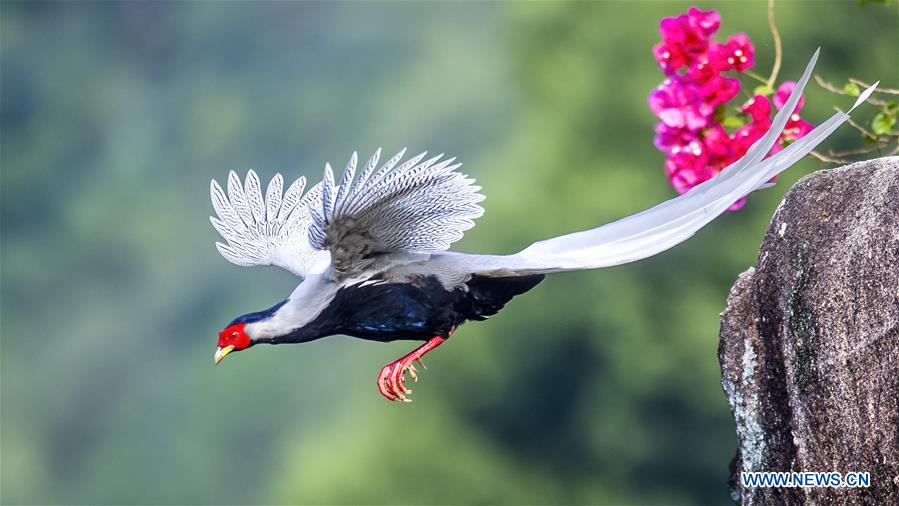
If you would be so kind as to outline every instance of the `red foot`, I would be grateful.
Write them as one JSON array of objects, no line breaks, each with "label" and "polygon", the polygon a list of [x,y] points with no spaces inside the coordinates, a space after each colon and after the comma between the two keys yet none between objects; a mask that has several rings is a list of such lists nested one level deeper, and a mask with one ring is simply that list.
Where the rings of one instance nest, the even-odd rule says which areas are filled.
[{"label": "red foot", "polygon": [[447,339],[440,337],[433,337],[424,344],[405,356],[385,366],[381,370],[377,380],[379,392],[389,400],[395,401],[412,402],[407,396],[413,392],[404,386],[405,376],[407,372],[413,380],[417,382],[417,371],[412,363],[418,361],[421,366],[425,368],[421,358],[430,351],[443,343]]}]

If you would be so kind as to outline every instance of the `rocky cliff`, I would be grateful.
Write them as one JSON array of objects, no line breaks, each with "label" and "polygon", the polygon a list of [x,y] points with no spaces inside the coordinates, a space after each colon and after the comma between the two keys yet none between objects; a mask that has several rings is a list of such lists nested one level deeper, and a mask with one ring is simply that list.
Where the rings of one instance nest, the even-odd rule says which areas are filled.
[{"label": "rocky cliff", "polygon": [[[732,463],[732,496],[743,504],[857,504],[899,504],[899,157],[889,157],[815,173],[800,180],[786,195],[763,240],[757,266],[744,272],[734,284],[722,315],[719,353],[723,386],[735,419],[740,446]],[[741,471],[809,471],[870,472],[871,486],[858,488],[754,488],[741,485]]]}]

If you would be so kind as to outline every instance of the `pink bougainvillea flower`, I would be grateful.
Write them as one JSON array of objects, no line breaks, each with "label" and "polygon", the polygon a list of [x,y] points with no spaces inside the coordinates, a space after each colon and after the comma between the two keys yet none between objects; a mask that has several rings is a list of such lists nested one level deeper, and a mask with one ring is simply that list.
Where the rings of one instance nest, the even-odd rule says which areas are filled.
[{"label": "pink bougainvillea flower", "polygon": [[782,133],[782,137],[794,140],[804,136],[814,129],[814,125],[807,121],[800,118],[798,114],[794,114],[787,123]]},{"label": "pink bougainvillea flower", "polygon": [[[778,141],[772,149],[771,153],[776,153],[797,139],[805,135],[813,129],[813,125],[800,117],[799,112],[804,105],[804,97],[800,96],[800,98]],[[779,109],[783,108],[796,83],[792,81],[785,81],[774,94],[773,99],[775,106]]]},{"label": "pink bougainvillea flower", "polygon": [[735,202],[735,203],[728,207],[728,211],[736,211],[743,207],[744,206],[746,201],[746,197],[743,197]]},{"label": "pink bougainvillea flower", "polygon": [[770,121],[771,104],[764,95],[755,95],[740,108],[741,112],[749,115],[754,122]]},{"label": "pink bougainvillea flower", "polygon": [[689,64],[706,53],[708,49],[709,37],[716,30],[720,20],[714,11],[706,12],[693,8],[686,14],[675,17],[665,18],[660,22],[659,28],[662,39],[662,43],[655,46],[653,52],[666,74],[670,74],[682,67]]},{"label": "pink bougainvillea flower", "polygon": [[708,159],[702,145],[696,140],[685,146],[673,148],[672,153],[665,162],[665,169],[671,184],[677,192],[682,194],[697,184],[709,178],[707,173]]},{"label": "pink bougainvillea flower", "polygon": [[735,96],[739,92],[740,86],[739,80],[723,76],[710,62],[707,56],[703,56],[695,61],[689,68],[685,76],[680,79],[683,81],[691,82],[698,85],[700,93],[710,101],[715,104],[727,102]]},{"label": "pink bougainvillea flower", "polygon": [[739,151],[741,155],[745,153],[751,145],[761,138],[767,131],[771,124],[770,120],[763,122],[753,122],[737,129],[732,137],[732,141],[735,145],[735,149]]},{"label": "pink bougainvillea flower", "polygon": [[653,112],[665,125],[675,128],[684,128],[690,130],[699,130],[707,125],[714,110],[714,106],[703,101],[696,87],[688,83],[681,82],[674,76],[664,82],[651,93],[648,99],[650,108]]},{"label": "pink bougainvillea flower", "polygon": [[740,152],[740,156],[746,152],[750,146],[764,135],[771,126],[770,111],[771,113],[771,105],[767,97],[760,95],[755,95],[740,108],[740,112],[749,116],[750,122],[741,127],[736,130],[731,138],[736,150]]},{"label": "pink bougainvillea flower", "polygon": [[740,84],[739,80],[718,75],[700,87],[701,92],[708,102],[714,105],[728,102],[738,94],[740,89]]},{"label": "pink bougainvillea flower", "polygon": [[737,129],[734,133],[732,139],[738,150],[743,154],[750,146],[764,135],[771,126],[771,105],[769,100],[763,95],[756,95],[739,108],[742,113],[749,115],[751,122]]},{"label": "pink bougainvillea flower", "polygon": [[663,19],[660,23],[660,31],[663,41],[668,45],[679,49],[686,55],[691,58],[698,56],[706,52],[708,45],[708,39],[705,34],[691,25],[687,16],[683,15],[675,17]]},{"label": "pink bougainvillea flower", "polygon": [[[718,174],[722,170],[744,155],[748,147],[735,142],[732,139],[721,125],[717,125],[705,132],[703,140],[709,157],[709,166],[711,170],[706,179]],[[745,203],[745,198],[741,198],[727,209],[733,211],[740,209]]]},{"label": "pink bougainvillea flower", "polygon": [[811,131],[815,126],[801,118],[795,112],[788,121],[783,131],[771,151],[771,154],[778,152],[796,140],[802,137]]},{"label": "pink bougainvillea flower", "polygon": [[719,72],[711,65],[707,56],[703,55],[691,64],[686,75],[688,79],[698,83],[706,83],[719,75]]},{"label": "pink bougainvillea flower", "polygon": [[688,64],[690,58],[675,44],[670,45],[664,42],[656,44],[653,48],[653,55],[666,75],[671,75],[678,69]]},{"label": "pink bougainvillea flower", "polygon": [[695,7],[691,7],[688,11],[687,16],[689,24],[699,30],[705,37],[709,37],[715,33],[720,26],[720,15],[715,10],[703,11]]},{"label": "pink bougainvillea flower", "polygon": [[[736,109],[746,122],[730,134],[722,123],[729,115],[727,105],[739,94],[740,80],[724,74],[728,72],[743,73],[754,65],[754,47],[747,35],[740,33],[733,35],[724,43],[716,42],[713,37],[720,25],[720,17],[716,11],[702,11],[694,7],[679,16],[663,19],[659,25],[662,41],[653,47],[653,54],[667,77],[648,97],[649,107],[659,120],[655,127],[654,146],[667,155],[664,168],[672,187],[681,194],[712,177],[744,155],[752,144],[759,140],[771,127],[772,102],[765,95],[756,95]],[[814,127],[798,115],[803,104],[801,100],[771,152],[776,152],[809,132]],[[794,82],[784,82],[772,97],[775,106],[780,109],[795,86]],[[744,205],[745,197],[728,208],[735,211]]]},{"label": "pink bougainvillea flower", "polygon": [[[784,81],[774,94],[773,99],[775,105],[778,109],[782,109],[796,85],[796,82],[792,81]],[[797,112],[803,108],[804,104],[804,97],[801,96],[796,107],[793,112]]]},{"label": "pink bougainvillea flower", "polygon": [[[686,171],[680,171],[670,176],[669,181],[672,187],[680,194],[684,193],[694,186],[704,181],[701,176],[694,172]],[[671,159],[665,164],[671,163]]]},{"label": "pink bougainvillea flower", "polygon": [[721,71],[734,70],[742,72],[750,68],[754,65],[754,47],[746,34],[739,33],[730,37],[725,44],[712,44],[709,51],[709,57],[712,64],[717,69]]},{"label": "pink bougainvillea flower", "polygon": [[705,55],[708,49],[709,37],[720,27],[720,17],[716,11],[702,11],[692,7],[687,14],[669,18],[664,18],[660,23],[659,28],[663,41],[653,47],[653,53],[656,59],[667,75],[671,75],[674,71],[691,64],[695,60]]},{"label": "pink bougainvillea flower", "polygon": [[735,145],[725,129],[720,124],[717,124],[704,131],[702,140],[709,157],[711,165],[719,170],[728,165],[736,158],[734,149]]},{"label": "pink bougainvillea flower", "polygon": [[696,133],[687,129],[671,127],[662,122],[658,122],[655,127],[656,136],[654,138],[654,144],[657,149],[668,154],[674,146],[684,146],[696,138]]}]

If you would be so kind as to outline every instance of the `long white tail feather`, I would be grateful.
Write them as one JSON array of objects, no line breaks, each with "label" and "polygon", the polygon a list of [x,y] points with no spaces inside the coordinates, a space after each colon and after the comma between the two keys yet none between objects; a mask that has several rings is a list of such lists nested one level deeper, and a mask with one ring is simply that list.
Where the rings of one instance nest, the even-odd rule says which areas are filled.
[{"label": "long white tail feather", "polygon": [[[810,76],[820,51],[816,51],[785,105],[775,117],[767,133],[753,144],[741,158],[721,171],[717,176],[694,187],[680,197],[671,199],[647,210],[598,228],[536,243],[526,250],[533,252],[543,251],[547,252],[556,251],[548,248],[563,246],[560,239],[567,238],[564,247],[569,250],[577,247],[579,243],[586,247],[597,244],[597,240],[603,240],[602,246],[607,246],[617,242],[651,234],[659,227],[666,226],[688,219],[693,215],[707,210],[707,206],[697,207],[695,203],[700,198],[711,204],[718,203],[717,196],[728,197],[733,194],[733,184],[728,185],[748,167],[754,167],[756,162],[772,148],[792,113]],[[745,193],[738,196],[726,204],[725,209],[738,199],[743,197]],[[613,239],[608,236],[617,231],[621,236]],[[625,229],[624,224],[633,224]],[[619,227],[616,231],[611,225]],[[679,214],[677,210],[686,210]],[[749,170],[759,175],[757,171]],[[769,177],[761,182],[767,182]]]},{"label": "long white tail feather", "polygon": [[[642,259],[666,250],[685,240],[722,213],[732,204],[752,191],[771,186],[770,179],[791,166],[822,142],[849,118],[848,113],[838,112],[807,134],[784,149],[766,159],[762,159],[773,147],[798,102],[811,74],[818,55],[817,50],[784,106],[775,117],[768,132],[752,146],[743,157],[723,170],[715,177],[695,187],[681,196],[669,200],[647,210],[597,228],[536,242],[518,254],[504,257],[493,257],[493,261],[487,262],[486,269],[504,272],[552,272],[598,268],[626,263]],[[861,93],[852,109],[861,104],[875,90],[876,84]]]}]

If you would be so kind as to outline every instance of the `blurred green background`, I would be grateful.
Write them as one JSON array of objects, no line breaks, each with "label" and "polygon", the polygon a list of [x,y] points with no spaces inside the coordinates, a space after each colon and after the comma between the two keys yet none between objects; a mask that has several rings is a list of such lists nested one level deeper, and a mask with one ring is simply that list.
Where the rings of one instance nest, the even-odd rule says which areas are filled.
[{"label": "blurred green background", "polygon": [[[646,94],[663,79],[650,53],[660,18],[686,11],[689,2],[498,3],[12,2],[2,2],[2,457],[2,503],[240,504],[247,503],[439,504],[458,503],[726,503],[728,465],[737,445],[731,416],[720,386],[717,356],[718,317],[735,276],[754,263],[762,234],[782,195],[797,178],[823,166],[808,158],[782,177],[776,188],[752,196],[743,211],[725,215],[683,245],[644,262],[599,271],[555,275],[487,322],[466,325],[432,357],[411,405],[384,402],[374,389],[379,367],[409,350],[412,343],[383,344],[338,337],[298,346],[260,347],[212,367],[216,332],[234,316],[269,306],[289,294],[297,280],[276,268],[243,269],[227,263],[213,248],[208,183],[234,169],[319,178],[326,160],[341,167],[354,149],[365,157],[378,147],[452,153],[485,188],[487,213],[455,250],[511,253],[538,239],[589,227],[644,209],[674,195],[662,172],[663,155],[655,150]],[[823,48],[817,73],[840,84],[848,77],[897,85],[897,8],[844,2],[779,2],[776,15],[786,48],[782,79],[797,78],[817,45]],[[757,72],[767,74],[774,57],[763,2],[701,3],[723,15],[721,36],[747,31],[757,46]],[[829,94],[811,84],[804,116],[814,123],[852,100]],[[844,126],[828,147],[858,146],[858,136]]]}]

